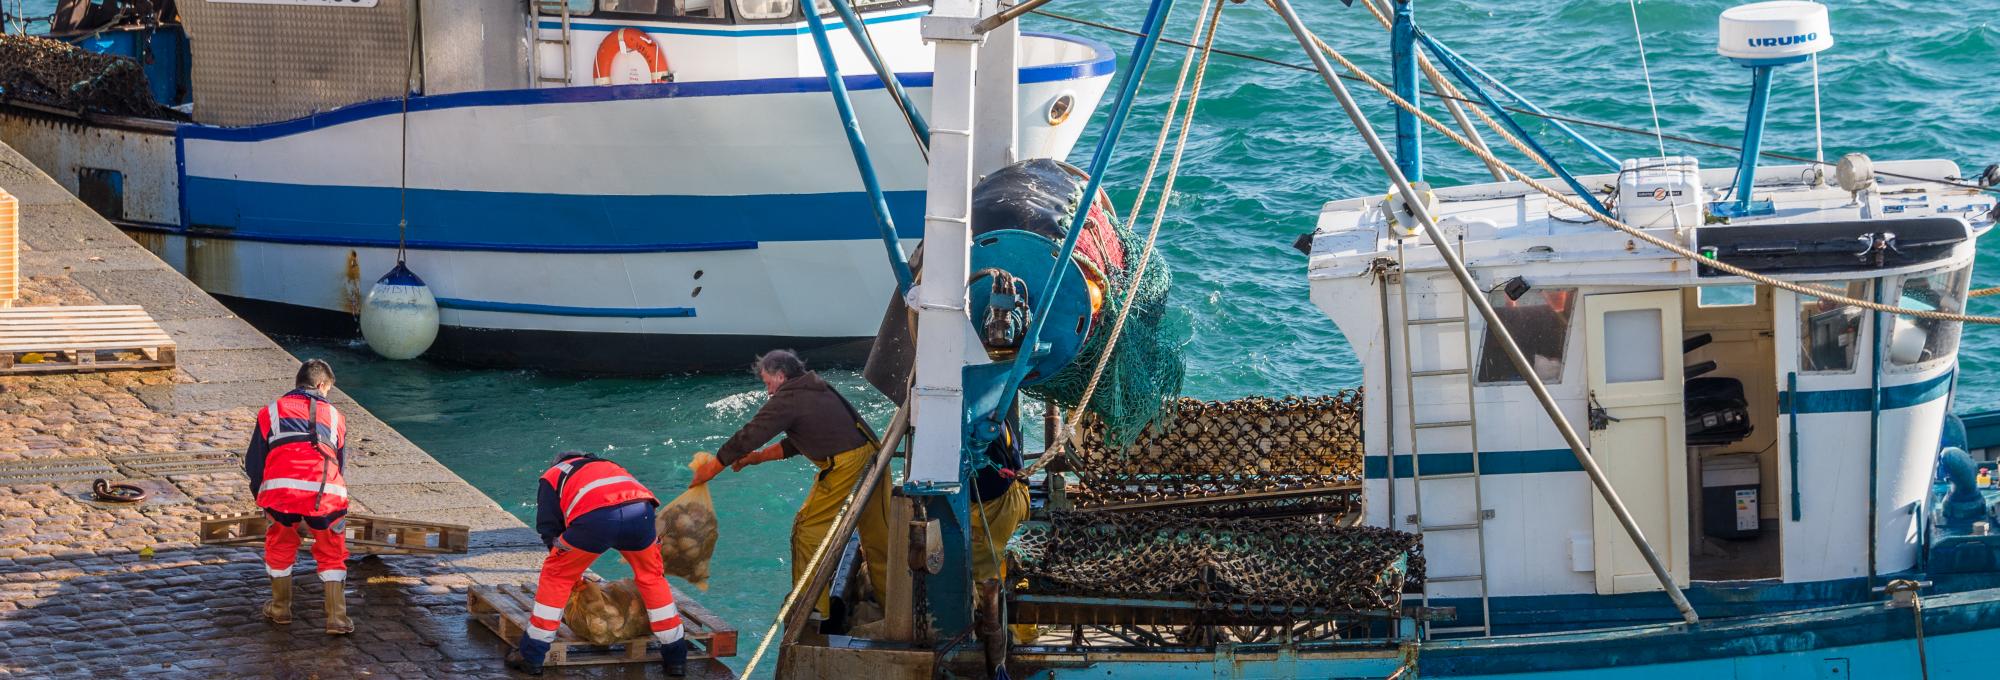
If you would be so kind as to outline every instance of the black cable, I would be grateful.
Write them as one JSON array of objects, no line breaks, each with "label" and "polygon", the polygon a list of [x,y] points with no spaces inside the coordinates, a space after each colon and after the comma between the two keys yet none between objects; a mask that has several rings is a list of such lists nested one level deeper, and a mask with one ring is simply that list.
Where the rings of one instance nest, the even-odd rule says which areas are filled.
[{"label": "black cable", "polygon": [[[1500,107],[1511,113],[1646,137],[1656,137],[1655,131],[1560,115],[1541,113],[1513,106]],[[1936,183],[1961,188],[2000,193],[2000,188],[1984,186],[1947,179],[1921,177],[1876,170],[1875,175],[1916,181]],[[1031,13],[1059,20],[1092,27],[1136,37],[1144,35],[1140,32],[1093,21],[1037,9]],[[1317,73],[1316,69],[1308,65],[1286,62],[1250,54],[1215,48],[1214,53],[1304,72]],[[1672,141],[1741,153],[1740,147],[1668,133],[1656,135]],[[1805,157],[1766,151],[1758,153],[1760,157],[1832,167],[1838,164]],[[1480,106],[1484,103],[1469,98],[1445,95],[1429,89],[1419,89],[1426,96]],[[1159,41],[1183,47],[1196,47],[1189,43],[1162,36]],[[1356,75],[1340,74],[1340,78],[1356,82],[1365,82]]]}]

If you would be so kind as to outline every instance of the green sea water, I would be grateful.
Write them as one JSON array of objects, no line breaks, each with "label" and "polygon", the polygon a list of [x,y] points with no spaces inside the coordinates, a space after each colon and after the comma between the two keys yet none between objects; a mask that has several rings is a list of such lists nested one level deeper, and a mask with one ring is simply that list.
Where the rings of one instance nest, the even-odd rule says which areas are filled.
[{"label": "green sea water", "polygon": [[[1332,323],[1309,303],[1303,257],[1289,246],[1326,200],[1385,192],[1386,182],[1328,92],[1314,74],[1218,56],[1212,65],[1159,249],[1175,270],[1172,303],[1195,320],[1185,392],[1199,398],[1328,393],[1357,383],[1359,366]],[[532,521],[535,478],[556,451],[579,448],[619,460],[659,491],[684,486],[691,452],[714,449],[763,402],[761,387],[747,372],[708,376],[582,380],[523,371],[467,370],[423,362],[380,362],[358,344],[287,339],[292,352],[332,360],[344,390],[512,512]],[[2000,158],[2000,104],[1988,88],[2000,41],[1992,19],[2000,0],[1951,1],[1830,2],[1837,45],[1820,59],[1826,156],[1862,151],[1878,159],[1943,158],[1971,173]],[[1605,0],[1418,0],[1418,20],[1427,30],[1543,106],[1564,114],[1650,129],[1648,98],[1628,3]],[[743,651],[753,649],[788,587],[787,527],[812,475],[804,462],[780,462],[725,475],[713,486],[723,526],[712,589],[698,599],[744,631]],[[1653,1],[1638,7],[1661,123],[1668,132],[1734,144],[1739,140],[1750,73],[1715,55],[1716,16],[1730,1]],[[1155,62],[1105,185],[1122,211],[1129,206],[1162,117],[1182,50],[1168,46]],[[1364,10],[1328,0],[1295,0],[1310,26],[1377,76],[1387,76],[1386,37]],[[1811,67],[1802,64],[1779,71],[1765,141],[1767,151],[1813,155]],[[1303,65],[1307,60],[1280,21],[1259,2],[1227,6],[1218,46]],[[1965,334],[1957,409],[2000,406],[2000,329],[1980,327]],[[1482,165],[1432,134],[1427,177],[1439,186],[1487,180]],[[1127,27],[1139,24],[1146,2],[1053,2],[1053,10]],[[1131,50],[1128,37],[1031,15],[1027,28],[1106,40],[1122,54]],[[832,378],[878,423],[888,418],[887,402],[867,392],[853,372],[831,371]],[[1586,131],[1621,158],[1658,154],[1653,137]],[[1604,171],[1554,130],[1528,123],[1573,169]],[[1666,141],[1667,153],[1697,155],[1705,168],[1734,165],[1733,154]],[[1994,245],[1980,256],[1974,287],[2000,284]],[[1169,34],[1188,38],[1199,2],[1181,0]],[[1356,93],[1385,134],[1391,107],[1360,87]],[[1106,116],[1101,110],[1071,160],[1086,162]],[[611,558],[598,565],[607,574],[624,570]],[[1973,312],[2000,313],[1988,297]],[[1532,166],[1508,150],[1504,156],[1524,168]]]}]

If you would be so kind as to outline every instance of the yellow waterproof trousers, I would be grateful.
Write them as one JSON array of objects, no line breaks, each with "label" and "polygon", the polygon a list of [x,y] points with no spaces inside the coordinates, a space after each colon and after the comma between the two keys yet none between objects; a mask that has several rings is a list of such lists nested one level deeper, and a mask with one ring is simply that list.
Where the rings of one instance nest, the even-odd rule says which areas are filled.
[{"label": "yellow waterproof trousers", "polygon": [[973,574],[975,583],[1005,578],[1005,549],[1013,534],[1029,514],[1030,495],[1026,485],[1017,483],[1008,485],[1008,490],[1000,497],[977,504],[972,510],[970,520],[970,537],[972,545]]},{"label": "yellow waterproof trousers", "polygon": [[[872,443],[836,455],[829,461],[813,461],[819,470],[815,481],[795,518],[791,537],[793,583],[799,583],[814,552],[838,519],[841,506],[868,468],[877,450]],[[888,553],[887,530],[889,488],[878,485],[858,519],[862,551],[872,583],[877,587],[886,582]],[[829,594],[823,591],[819,595],[815,608],[823,617],[830,614]],[[837,559],[842,545],[830,546],[826,560]],[[1022,502],[1025,509],[1026,499],[1024,491]]]}]

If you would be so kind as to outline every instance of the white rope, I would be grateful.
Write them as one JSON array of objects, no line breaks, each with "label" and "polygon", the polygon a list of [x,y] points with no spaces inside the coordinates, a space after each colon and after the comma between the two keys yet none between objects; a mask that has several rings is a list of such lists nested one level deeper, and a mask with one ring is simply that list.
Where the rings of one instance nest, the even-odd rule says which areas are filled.
[{"label": "white rope", "polygon": [[1196,45],[1207,25],[1210,5],[1214,0],[1204,0],[1187,47],[1168,110],[1163,118],[1156,144],[1131,209],[1127,212],[1128,218],[1127,227],[1131,228],[1140,214],[1166,145],[1191,67],[1196,61]]},{"label": "white rope", "polygon": [[1313,41],[1317,47],[1399,107],[1411,112],[1426,124],[1486,161],[1499,163],[1507,174],[1529,187],[1623,233],[1704,266],[1760,284],[1835,303],[1879,312],[1924,319],[2000,325],[2000,316],[1991,316],[1910,309],[1850,297],[1830,289],[1773,278],[1723,261],[1708,258],[1684,247],[1629,225],[1597,210],[1576,197],[1562,192],[1493,157],[1491,153],[1476,148],[1441,122],[1395,94],[1389,87],[1369,75],[1325,42],[1314,36]]},{"label": "white rope", "polygon": [[1629,4],[1641,66],[1650,106],[1659,157],[1663,158],[1667,156],[1664,146],[1664,138],[1648,62],[1638,12],[1638,0],[1629,0]]}]

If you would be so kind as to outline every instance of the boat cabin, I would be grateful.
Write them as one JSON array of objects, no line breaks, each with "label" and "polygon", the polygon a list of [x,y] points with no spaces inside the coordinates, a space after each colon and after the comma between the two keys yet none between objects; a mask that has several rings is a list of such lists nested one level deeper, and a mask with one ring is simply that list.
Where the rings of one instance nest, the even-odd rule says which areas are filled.
[{"label": "boat cabin", "polygon": [[[1329,202],[1321,211],[1310,249],[1311,296],[1343,332],[1364,369],[1367,522],[1423,534],[1430,578],[1423,600],[1459,606],[1460,620],[1507,620],[1508,602],[1588,610],[1591,598],[1658,590],[1661,586],[1437,253],[1440,245],[1458,252],[1572,425],[1587,432],[1591,452],[1680,586],[1699,588],[1770,584],[1841,584],[1917,568],[1924,508],[1955,376],[1959,323],[1868,311],[1721,274],[1608,227],[1518,182],[1435,189],[1433,211],[1451,243],[1433,244],[1384,197]],[[1619,186],[1605,196],[1623,221],[1701,253],[1779,279],[1914,310],[1963,311],[1976,238],[1994,225],[1995,199],[1978,191],[1895,177],[1957,177],[1959,169],[1945,161],[1883,162],[1859,192],[1832,186],[1810,166],[1757,168],[1754,196],[1774,201],[1772,214],[1717,221],[1702,209],[1726,197],[1733,169],[1698,170],[1692,158],[1626,161],[1624,173],[1579,178],[1584,186]]]}]

